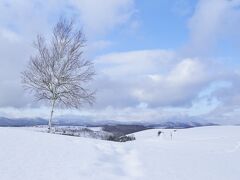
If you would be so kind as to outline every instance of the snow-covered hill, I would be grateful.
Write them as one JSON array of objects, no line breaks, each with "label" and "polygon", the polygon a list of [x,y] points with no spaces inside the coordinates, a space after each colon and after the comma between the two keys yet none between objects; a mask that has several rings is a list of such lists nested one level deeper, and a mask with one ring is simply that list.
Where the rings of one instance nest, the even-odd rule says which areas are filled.
[{"label": "snow-covered hill", "polygon": [[[0,128],[0,180],[70,180],[74,179],[89,180],[183,180],[240,180],[240,127],[234,126],[217,126],[215,127],[204,127],[198,128],[177,130],[175,133],[173,130],[160,130],[164,132],[159,138],[157,135],[158,130],[147,130],[135,134],[137,140],[132,142],[120,143],[84,138],[72,137],[37,132],[20,128]],[[171,133],[174,138],[171,140]]]}]

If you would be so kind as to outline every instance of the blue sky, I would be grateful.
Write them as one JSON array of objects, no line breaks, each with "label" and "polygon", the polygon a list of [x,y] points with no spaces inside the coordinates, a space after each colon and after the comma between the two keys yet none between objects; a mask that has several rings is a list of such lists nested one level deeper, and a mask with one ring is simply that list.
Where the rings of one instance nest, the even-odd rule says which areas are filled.
[{"label": "blue sky", "polygon": [[[105,38],[108,40],[113,41],[113,45],[104,52],[121,51],[127,51],[147,49],[175,49],[179,48],[184,45],[188,39],[188,20],[191,16],[194,10],[194,6],[196,5],[196,1],[190,1],[188,0],[184,1],[183,5],[180,4],[181,1],[170,1],[164,0],[162,1],[153,1],[150,3],[146,1],[139,1],[135,3],[135,7],[134,14],[131,18],[130,30],[129,28],[129,24],[124,24],[119,27],[121,28],[116,28],[104,35],[102,34],[98,35],[97,38]],[[179,8],[186,8],[183,10]]]},{"label": "blue sky", "polygon": [[[125,38],[115,38],[113,39],[122,44],[128,44],[126,47],[122,46],[122,50],[147,49],[158,49],[156,48],[173,49],[178,48],[188,39],[187,19],[192,12],[192,8],[188,14],[179,14],[173,7],[177,5],[173,2],[169,1],[154,1],[150,3],[146,1],[139,1],[137,4],[138,9],[136,15],[136,20],[139,21],[139,26],[136,33],[128,33],[130,34],[124,33],[128,36]],[[131,41],[130,44],[129,43],[129,37]],[[111,36],[114,37],[114,35]]]},{"label": "blue sky", "polygon": [[159,122],[171,120],[192,121],[203,121],[230,124],[239,123],[240,91],[239,51],[240,45],[240,0],[163,0],[159,1],[127,0],[50,0],[46,3],[39,0],[0,0],[0,52],[1,56],[0,65],[0,81],[1,85],[0,104],[0,116],[21,117],[48,117],[48,105],[34,102],[32,95],[26,93],[22,88],[20,80],[20,74],[24,69],[33,53],[32,42],[36,37],[40,33],[49,37],[53,26],[60,16],[74,18],[78,25],[83,28],[88,40],[88,44],[85,55],[95,63],[97,74],[95,81],[90,85],[98,91],[96,104],[92,107],[85,106],[80,110],[57,110],[57,116],[69,116],[86,117],[94,120],[149,121]]}]

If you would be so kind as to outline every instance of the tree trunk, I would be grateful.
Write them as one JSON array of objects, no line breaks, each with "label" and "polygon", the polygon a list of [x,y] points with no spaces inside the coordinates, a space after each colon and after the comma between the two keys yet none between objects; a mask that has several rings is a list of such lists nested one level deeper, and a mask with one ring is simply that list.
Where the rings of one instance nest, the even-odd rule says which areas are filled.
[{"label": "tree trunk", "polygon": [[52,100],[52,106],[50,118],[48,124],[48,130],[50,134],[52,131],[52,122],[54,110],[55,104],[55,100]]}]

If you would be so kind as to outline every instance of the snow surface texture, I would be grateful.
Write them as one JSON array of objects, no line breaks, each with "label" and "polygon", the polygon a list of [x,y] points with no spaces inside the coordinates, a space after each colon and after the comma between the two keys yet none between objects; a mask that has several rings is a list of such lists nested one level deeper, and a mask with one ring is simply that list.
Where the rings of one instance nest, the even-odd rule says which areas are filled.
[{"label": "snow surface texture", "polygon": [[[0,140],[1,144],[0,151],[0,180],[70,180],[74,179],[89,180],[189,180],[240,180],[240,127],[228,126],[221,126],[219,127],[205,127],[189,129],[184,129],[173,132],[173,130],[161,130],[165,132],[158,137],[156,133],[160,130],[150,130],[140,132],[135,134],[137,140],[132,142],[122,143],[118,143],[86,138],[71,137],[31,131],[19,128],[0,128]],[[171,141],[171,132],[174,138]]]}]

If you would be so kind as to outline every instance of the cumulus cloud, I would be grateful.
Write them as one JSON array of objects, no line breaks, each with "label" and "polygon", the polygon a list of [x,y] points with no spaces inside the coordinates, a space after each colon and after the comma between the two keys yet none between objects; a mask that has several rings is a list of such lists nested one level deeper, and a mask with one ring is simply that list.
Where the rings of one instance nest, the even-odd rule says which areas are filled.
[{"label": "cumulus cloud", "polygon": [[[118,107],[131,105],[136,106],[141,103],[146,103],[149,107],[170,106],[184,106],[191,105],[192,100],[197,96],[200,91],[214,81],[219,79],[224,76],[220,71],[216,71],[214,67],[216,67],[216,63],[195,58],[190,58],[180,59],[173,51],[155,50],[151,50],[147,51],[137,51],[111,54],[99,57],[95,60],[99,69],[101,76],[99,77],[98,86],[100,90],[99,97],[100,104],[112,105]],[[222,68],[219,64],[218,68]]]},{"label": "cumulus cloud", "polygon": [[[234,110],[230,106],[235,104],[232,102],[226,106],[225,103],[230,100],[236,98],[237,93],[228,97],[224,93],[228,92],[230,94],[237,81],[230,82],[237,75],[228,71],[218,63],[196,59],[179,59],[175,53],[170,51],[157,50],[139,51],[110,54],[96,58],[97,69],[99,74],[94,85],[98,88],[97,99],[97,104],[90,109],[86,108],[80,111],[74,110],[57,110],[56,116],[64,116],[68,115],[87,118],[94,120],[111,120],[133,122],[153,122],[176,121],[185,121],[200,120],[201,121],[221,123],[238,122],[238,120],[230,121],[234,116],[229,120],[224,118],[227,113]],[[5,115],[15,117],[48,117],[48,110],[45,106],[36,108],[31,107],[13,108],[1,108],[0,116]],[[129,67],[129,60],[131,62]],[[128,67],[127,71],[124,69]],[[125,58],[132,57],[128,59]]]}]

